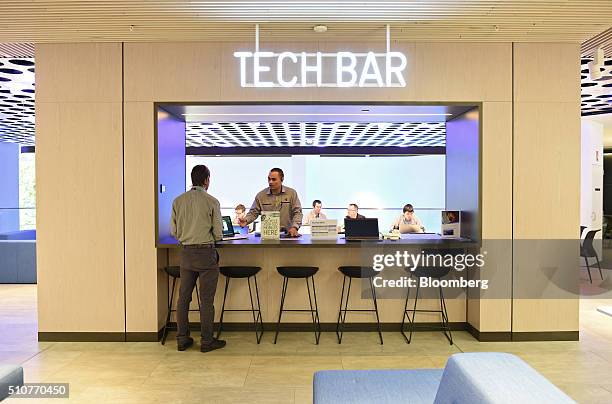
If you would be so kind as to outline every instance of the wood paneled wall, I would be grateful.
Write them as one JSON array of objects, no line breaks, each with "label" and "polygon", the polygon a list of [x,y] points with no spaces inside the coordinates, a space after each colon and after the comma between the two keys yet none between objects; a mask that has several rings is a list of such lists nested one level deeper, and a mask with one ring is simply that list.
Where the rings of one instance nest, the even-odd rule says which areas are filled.
[{"label": "wood paneled wall", "polygon": [[[252,49],[252,43],[125,43],[121,60],[121,44],[80,44],[40,45],[37,49],[37,166],[39,190],[39,286],[41,331],[71,331],[126,330],[130,332],[154,332],[160,327],[166,290],[160,268],[166,262],[154,247],[153,102],[225,101],[449,101],[482,102],[482,239],[507,239],[534,235],[544,219],[574,211],[577,218],[547,226],[548,236],[572,237],[577,229],[579,180],[578,176],[579,100],[577,45],[553,44],[514,45],[507,43],[404,43],[392,43],[393,50],[401,50],[407,55],[406,88],[282,89],[240,88],[237,62],[232,51]],[[481,331],[511,331],[511,301],[469,300],[468,320]],[[265,43],[266,50],[381,50],[373,44],[353,43]],[[515,306],[515,326],[522,330],[577,330],[576,321],[559,319],[550,325],[544,314],[555,307],[543,304],[542,317],[529,327]],[[506,251],[491,251],[488,257],[495,265],[499,282],[510,282],[513,267]],[[563,182],[557,179],[561,155],[571,162],[563,168]],[[569,143],[559,142],[558,129],[567,135]],[[123,128],[121,120],[122,82],[124,99]],[[538,198],[529,195],[532,189],[539,189]],[[559,191],[571,196],[566,199],[558,199]],[[545,157],[535,152],[534,141]],[[125,302],[123,285],[125,265]],[[538,176],[526,175],[537,170]]]},{"label": "wood paneled wall", "polygon": [[37,68],[36,131],[37,236],[38,306],[39,332],[125,332],[123,202],[121,44],[105,44],[69,44],[41,45],[36,47]]}]

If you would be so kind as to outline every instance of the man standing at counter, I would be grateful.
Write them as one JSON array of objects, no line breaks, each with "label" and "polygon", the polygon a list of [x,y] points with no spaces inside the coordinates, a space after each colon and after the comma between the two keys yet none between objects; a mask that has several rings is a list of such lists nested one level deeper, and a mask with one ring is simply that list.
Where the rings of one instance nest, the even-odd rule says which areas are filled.
[{"label": "man standing at counter", "polygon": [[260,215],[262,211],[280,211],[280,222],[281,230],[286,230],[291,237],[297,237],[299,229],[302,223],[303,214],[300,201],[296,191],[289,187],[283,185],[284,175],[283,170],[279,168],[272,168],[268,175],[268,183],[269,187],[264,189],[257,194],[249,212],[245,217],[239,220],[239,224],[243,227],[253,222]]},{"label": "man standing at counter", "polygon": [[180,260],[180,287],[177,305],[177,345],[179,351],[184,351],[193,344],[193,339],[189,335],[188,312],[189,307],[196,282],[199,278],[201,334],[201,351],[206,352],[225,347],[225,341],[213,338],[214,300],[219,273],[218,260],[219,256],[215,247],[215,241],[222,240],[222,221],[219,201],[207,192],[210,182],[210,170],[204,165],[196,165],[191,171],[192,188],[179,196],[173,201],[171,223],[171,234],[181,243]]}]

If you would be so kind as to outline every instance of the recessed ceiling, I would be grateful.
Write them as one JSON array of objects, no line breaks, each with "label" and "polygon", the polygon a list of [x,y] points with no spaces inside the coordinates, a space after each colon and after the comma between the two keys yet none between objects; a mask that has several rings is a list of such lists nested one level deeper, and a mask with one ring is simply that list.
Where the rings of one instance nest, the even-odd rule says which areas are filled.
[{"label": "recessed ceiling", "polygon": [[[563,1],[485,0],[327,1],[305,1],[285,0],[263,1],[248,0],[242,1],[136,0],[125,1],[105,0],[73,1],[41,0],[34,1],[14,0],[2,0],[0,6],[0,42],[51,42],[216,41],[253,40],[253,24],[261,23],[261,40],[276,41],[349,41],[383,41],[385,34],[384,24],[391,23],[393,39],[405,41],[419,40],[426,41],[540,42],[582,42],[609,28],[612,20],[612,2],[608,0],[567,0]],[[313,26],[322,23],[328,26],[326,33],[314,33]]]},{"label": "recessed ceiling", "polygon": [[256,104],[252,103],[214,104],[160,104],[162,109],[187,122],[338,122],[360,122],[367,123],[380,122],[384,123],[427,122],[443,122],[474,108],[476,105],[421,105],[370,103],[359,104],[317,103],[276,103]]},{"label": "recessed ceiling", "polygon": [[396,123],[384,122],[368,123],[360,122],[231,122],[203,123],[188,123],[186,130],[186,147],[349,147],[445,147],[445,122],[438,122],[419,123],[413,122]]},{"label": "recessed ceiling", "polygon": [[612,58],[605,58],[604,66],[601,70],[602,74],[601,78],[597,80],[592,80],[589,75],[588,64],[593,58],[583,58],[581,61],[581,112],[582,116],[612,113]]}]

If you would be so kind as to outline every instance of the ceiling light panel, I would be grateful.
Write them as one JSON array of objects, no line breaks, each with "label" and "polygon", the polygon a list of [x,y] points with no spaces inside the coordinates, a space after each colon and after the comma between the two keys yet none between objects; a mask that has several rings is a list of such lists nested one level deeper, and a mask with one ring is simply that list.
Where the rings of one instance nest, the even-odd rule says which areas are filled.
[{"label": "ceiling light panel", "polygon": [[342,147],[355,146],[382,147],[445,146],[445,122],[410,123],[316,122],[233,122],[203,123],[187,123],[186,132],[186,147]]}]

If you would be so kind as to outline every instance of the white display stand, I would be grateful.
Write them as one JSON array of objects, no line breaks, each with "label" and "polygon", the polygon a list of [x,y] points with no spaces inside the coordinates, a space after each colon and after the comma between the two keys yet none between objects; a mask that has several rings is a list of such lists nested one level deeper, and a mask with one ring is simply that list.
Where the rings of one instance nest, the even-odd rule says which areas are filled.
[{"label": "white display stand", "polygon": [[261,216],[261,240],[280,240],[280,212],[276,211],[262,211]]},{"label": "white display stand", "polygon": [[311,233],[311,240],[336,240],[337,236],[337,220],[323,219],[314,219],[310,221]]}]

